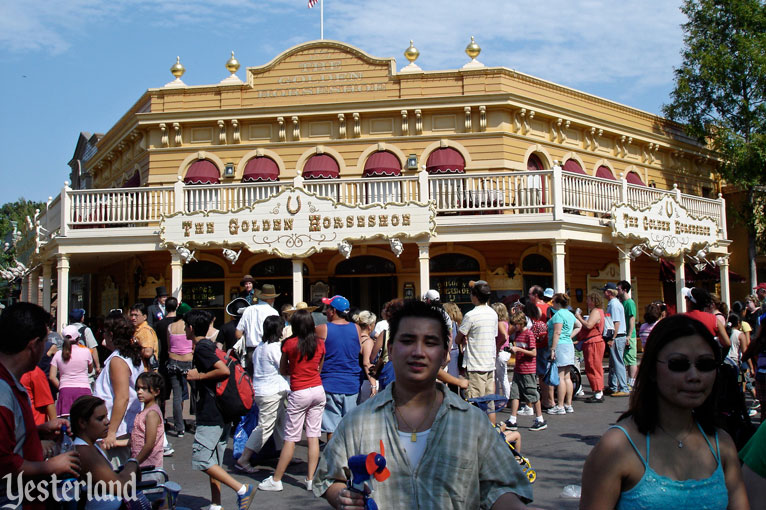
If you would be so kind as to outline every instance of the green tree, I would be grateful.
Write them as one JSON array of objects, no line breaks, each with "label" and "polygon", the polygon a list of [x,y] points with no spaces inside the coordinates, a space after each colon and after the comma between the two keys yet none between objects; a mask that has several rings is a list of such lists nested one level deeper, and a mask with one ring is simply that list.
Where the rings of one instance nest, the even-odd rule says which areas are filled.
[{"label": "green tree", "polygon": [[675,71],[675,87],[671,94],[671,102],[663,108],[667,117],[686,124],[687,132],[719,153],[722,160],[720,171],[725,181],[746,192],[747,200],[741,202],[740,214],[749,229],[749,252],[751,279],[755,285],[756,271],[755,263],[756,245],[766,248],[766,235],[763,227],[766,223],[762,203],[756,187],[766,185],[766,60],[766,2],[762,0],[685,0],[681,9],[689,19],[683,26],[684,36],[683,63]]},{"label": "green tree", "polygon": [[[18,201],[6,203],[0,206],[0,267],[5,268],[13,264],[13,260],[16,253],[12,237],[14,221],[18,230],[23,230],[27,216],[34,218],[36,209],[44,210],[46,204],[38,202],[29,201],[21,197]],[[6,299],[10,289],[8,284],[0,285],[0,299]],[[8,249],[5,248],[5,243],[8,243]]]}]

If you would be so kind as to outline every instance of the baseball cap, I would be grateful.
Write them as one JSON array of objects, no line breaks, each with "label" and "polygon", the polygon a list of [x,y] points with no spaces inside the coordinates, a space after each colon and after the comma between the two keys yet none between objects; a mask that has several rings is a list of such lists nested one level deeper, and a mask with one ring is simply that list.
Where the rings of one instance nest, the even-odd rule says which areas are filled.
[{"label": "baseball cap", "polygon": [[336,295],[331,298],[322,298],[322,302],[326,305],[330,306],[338,311],[343,312],[347,312],[350,308],[350,303],[344,296]]},{"label": "baseball cap", "polygon": [[694,303],[696,303],[696,300],[693,295],[692,290],[691,288],[685,287],[682,290],[682,296],[690,300]]},{"label": "baseball cap", "polygon": [[554,289],[550,288],[546,288],[543,293],[544,297],[548,298],[552,298],[554,294]]},{"label": "baseball cap", "polygon": [[757,286],[753,288],[755,290],[759,290],[766,289],[766,282],[762,282],[757,285]]},{"label": "baseball cap", "polygon": [[433,289],[429,289],[426,293],[425,292],[424,299],[434,301],[438,301],[440,300],[440,296],[439,292]]},{"label": "baseball cap", "polygon": [[62,336],[66,338],[67,337],[71,338],[74,341],[78,340],[80,337],[79,329],[73,325],[68,325],[63,328],[62,332]]},{"label": "baseball cap", "polygon": [[617,290],[617,287],[615,283],[609,282],[604,286],[602,290],[606,291],[607,290]]},{"label": "baseball cap", "polygon": [[85,310],[80,308],[76,309],[71,310],[68,315],[71,322],[78,322],[82,320],[85,314]]}]

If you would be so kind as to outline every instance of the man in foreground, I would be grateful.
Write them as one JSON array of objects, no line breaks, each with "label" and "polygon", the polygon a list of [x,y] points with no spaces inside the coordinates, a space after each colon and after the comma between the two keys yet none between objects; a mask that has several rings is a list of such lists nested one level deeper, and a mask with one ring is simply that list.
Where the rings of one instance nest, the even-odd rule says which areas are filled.
[{"label": "man in foreground", "polygon": [[380,393],[349,413],[339,425],[323,452],[313,483],[314,495],[325,497],[334,508],[364,509],[363,496],[346,488],[344,471],[350,456],[380,451],[379,441],[383,441],[390,476],[384,483],[375,483],[374,499],[380,508],[460,508],[522,509],[532,498],[532,489],[510,450],[479,409],[464,401],[436,381],[436,376],[448,353],[448,330],[440,311],[420,301],[409,301],[389,320],[391,336],[390,355],[397,379]]}]

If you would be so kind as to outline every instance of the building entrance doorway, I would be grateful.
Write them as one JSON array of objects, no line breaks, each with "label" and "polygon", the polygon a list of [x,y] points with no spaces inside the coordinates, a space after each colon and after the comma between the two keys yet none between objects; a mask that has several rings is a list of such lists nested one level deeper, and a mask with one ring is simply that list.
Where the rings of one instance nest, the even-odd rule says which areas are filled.
[{"label": "building entrance doorway", "polygon": [[384,304],[397,296],[397,283],[396,268],[394,263],[381,257],[366,255],[361,255],[341,262],[336,268],[335,276],[329,278],[330,296],[338,294],[342,295],[348,299],[352,307],[370,311],[379,317]]}]

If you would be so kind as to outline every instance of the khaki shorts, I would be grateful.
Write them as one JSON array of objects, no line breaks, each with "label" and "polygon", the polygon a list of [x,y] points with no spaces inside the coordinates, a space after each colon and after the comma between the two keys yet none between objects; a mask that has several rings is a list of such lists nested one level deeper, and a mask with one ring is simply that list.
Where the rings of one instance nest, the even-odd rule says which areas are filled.
[{"label": "khaki shorts", "polygon": [[495,370],[482,372],[468,371],[468,387],[466,393],[468,398],[472,398],[481,397],[487,395],[495,394]]}]

